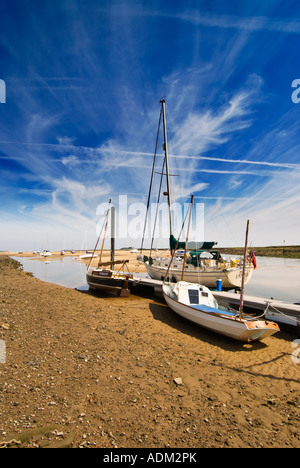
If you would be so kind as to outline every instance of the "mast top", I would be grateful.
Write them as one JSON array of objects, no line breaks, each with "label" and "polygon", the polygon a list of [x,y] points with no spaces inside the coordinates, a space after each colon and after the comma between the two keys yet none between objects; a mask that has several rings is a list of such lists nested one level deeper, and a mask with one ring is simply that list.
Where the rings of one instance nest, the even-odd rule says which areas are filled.
[{"label": "mast top", "polygon": [[160,101],[162,104],[163,124],[164,138],[164,142],[163,147],[165,154],[166,173],[167,183],[167,194],[169,210],[170,235],[174,234],[173,233],[172,226],[172,222],[171,201],[170,191],[169,172],[168,154],[167,145],[167,135],[166,124],[165,105],[165,100],[164,98]]}]

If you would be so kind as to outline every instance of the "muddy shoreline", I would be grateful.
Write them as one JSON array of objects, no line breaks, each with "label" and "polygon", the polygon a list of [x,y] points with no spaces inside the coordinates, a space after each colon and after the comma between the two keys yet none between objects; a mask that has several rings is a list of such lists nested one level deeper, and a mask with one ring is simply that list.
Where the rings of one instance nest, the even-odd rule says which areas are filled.
[{"label": "muddy shoreline", "polygon": [[8,257],[0,256],[0,339],[5,345],[5,362],[0,362],[0,446],[31,447],[147,448],[258,447],[300,447],[299,423],[300,419],[300,365],[293,362],[293,341],[296,337],[284,330],[260,343],[242,344],[198,328],[175,315],[160,298],[148,296],[145,292],[125,298],[112,298],[65,288],[38,280],[20,269]]}]

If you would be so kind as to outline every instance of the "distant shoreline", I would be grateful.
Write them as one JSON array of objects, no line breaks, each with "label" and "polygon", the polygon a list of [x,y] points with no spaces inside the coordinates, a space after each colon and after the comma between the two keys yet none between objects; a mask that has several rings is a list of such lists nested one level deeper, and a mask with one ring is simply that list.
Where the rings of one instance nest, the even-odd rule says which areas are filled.
[{"label": "distant shoreline", "polygon": [[[256,256],[271,257],[287,258],[291,258],[300,259],[300,246],[299,245],[295,246],[279,246],[257,247],[249,247],[254,250]],[[243,255],[244,249],[241,247],[234,247],[230,248],[217,248],[220,252],[224,254],[228,254]]]},{"label": "distant shoreline", "polygon": [[[256,256],[269,257],[287,258],[291,258],[300,259],[300,245],[296,245],[292,246],[286,245],[288,246],[278,246],[256,247],[248,247],[255,251]],[[244,247],[219,247],[216,245],[215,249],[219,251],[224,254],[239,255],[243,255],[244,251]],[[31,251],[25,252],[0,251],[0,255],[19,256],[32,256],[33,254]],[[76,256],[80,255],[80,251],[76,250],[73,254],[68,251],[65,251],[65,255],[70,256]],[[115,249],[119,254],[123,254],[131,249],[120,248],[122,249]],[[53,251],[52,254],[61,256],[59,251]],[[169,249],[165,248],[166,249],[158,249],[157,253],[163,251],[165,252]],[[35,254],[36,258],[40,255]],[[139,253],[141,249],[137,249]],[[148,249],[144,249],[145,253]],[[109,249],[103,249],[106,251]]]}]

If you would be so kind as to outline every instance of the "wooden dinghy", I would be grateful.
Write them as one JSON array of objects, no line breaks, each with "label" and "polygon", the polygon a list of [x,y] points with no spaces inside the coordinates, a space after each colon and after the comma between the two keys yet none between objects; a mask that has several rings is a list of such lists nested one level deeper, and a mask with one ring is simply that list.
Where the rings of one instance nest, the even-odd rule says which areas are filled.
[{"label": "wooden dinghy", "polygon": [[[86,275],[87,283],[91,289],[95,289],[108,294],[116,296],[129,296],[132,284],[129,280],[133,278],[129,271],[127,272],[122,270],[125,265],[129,262],[129,260],[109,262],[105,262],[99,263],[98,267],[92,268],[88,268]],[[112,265],[121,264],[121,270],[116,271],[106,267]]]},{"label": "wooden dinghy", "polygon": [[[109,200],[108,208],[106,214],[103,226],[98,237],[92,256],[87,268],[86,277],[87,282],[90,288],[115,296],[129,297],[130,293],[130,290],[133,284],[132,279],[132,275],[128,269],[127,264],[130,260],[114,260],[114,232],[115,216],[114,209],[111,209],[111,200]],[[111,211],[111,227],[112,231],[111,242],[111,260],[107,262],[102,262],[102,256],[109,217]],[[92,259],[94,255],[99,241],[102,234],[104,228],[104,234],[98,264],[95,268],[91,266]],[[112,268],[116,265],[121,263],[121,267],[117,271]],[[127,271],[124,270],[126,266]]]}]

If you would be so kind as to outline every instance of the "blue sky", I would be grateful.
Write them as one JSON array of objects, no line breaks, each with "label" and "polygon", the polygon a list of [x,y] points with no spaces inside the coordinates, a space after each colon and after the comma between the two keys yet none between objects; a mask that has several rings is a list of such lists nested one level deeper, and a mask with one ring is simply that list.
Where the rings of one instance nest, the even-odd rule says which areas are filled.
[{"label": "blue sky", "polygon": [[[0,103],[0,167],[1,175],[0,198],[0,250],[19,250],[80,248],[86,238],[90,248],[96,242],[96,225],[100,226],[103,205],[111,198],[116,208],[125,194],[129,211],[146,204],[161,100],[166,97],[169,149],[171,171],[179,176],[171,178],[173,201],[186,203],[191,193],[204,208],[204,227],[200,229],[205,239],[218,241],[220,246],[243,245],[247,218],[250,220],[250,244],[257,245],[300,244],[300,162],[299,127],[300,105],[292,101],[292,82],[299,78],[300,4],[292,1],[164,1],[28,0],[2,0],[0,7],[0,79],[5,82],[5,102]],[[139,245],[132,232],[125,236],[124,217],[118,217],[119,239],[116,246]]]}]

